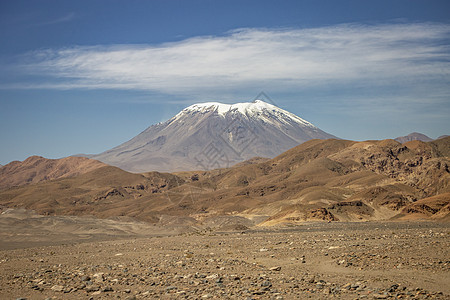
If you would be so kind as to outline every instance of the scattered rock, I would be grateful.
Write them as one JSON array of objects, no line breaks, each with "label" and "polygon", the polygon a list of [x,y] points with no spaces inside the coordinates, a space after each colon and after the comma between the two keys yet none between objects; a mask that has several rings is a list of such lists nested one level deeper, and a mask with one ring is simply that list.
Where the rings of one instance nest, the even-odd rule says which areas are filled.
[{"label": "scattered rock", "polygon": [[86,287],[85,290],[85,291],[89,293],[99,291],[100,288],[97,286],[88,286],[90,287]]},{"label": "scattered rock", "polygon": [[[205,236],[190,233],[183,236],[103,242],[101,246],[89,243],[50,248],[57,253],[50,255],[45,267],[36,257],[44,257],[47,247],[14,250],[21,256],[13,257],[10,251],[0,252],[0,281],[15,294],[21,293],[16,287],[26,287],[24,296],[39,300],[48,294],[59,298],[82,299],[112,298],[131,299],[301,299],[448,299],[447,287],[440,293],[415,277],[408,277],[408,282],[396,276],[404,270],[422,272],[431,278],[438,278],[450,267],[450,262],[446,257],[448,250],[448,229],[443,225],[420,224],[408,223],[408,228],[400,223],[374,229],[371,224],[358,223],[373,230],[347,231],[332,223],[337,229],[318,230],[318,225],[309,225],[298,232],[294,229],[284,232],[275,231],[240,234],[210,234],[205,244]],[[326,271],[332,261],[336,268],[348,267],[346,274]],[[268,255],[259,249],[268,249],[267,245],[273,245]],[[430,233],[426,226],[442,226],[435,229]],[[3,266],[12,271],[10,276],[3,271]],[[328,250],[329,245],[339,245],[343,246]],[[0,299],[7,298],[0,288]],[[304,266],[305,257],[304,252],[308,257],[308,264]],[[399,270],[395,268],[400,263],[405,267]],[[396,277],[389,277],[394,268]],[[357,272],[361,267],[368,272]],[[422,258],[423,253],[427,253],[427,259]],[[120,257],[114,253],[124,253]],[[341,261],[343,266],[336,266]]]},{"label": "scattered rock", "polygon": [[388,295],[386,294],[374,294],[373,297],[375,299],[387,299],[388,297]]},{"label": "scattered rock", "polygon": [[56,292],[62,292],[64,289],[64,287],[60,285],[54,285],[51,287],[51,291],[52,290]]}]

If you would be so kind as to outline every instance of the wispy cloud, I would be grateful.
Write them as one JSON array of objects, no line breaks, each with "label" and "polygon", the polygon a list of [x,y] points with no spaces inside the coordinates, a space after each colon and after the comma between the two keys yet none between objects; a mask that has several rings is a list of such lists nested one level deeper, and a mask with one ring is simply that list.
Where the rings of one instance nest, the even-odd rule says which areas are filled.
[{"label": "wispy cloud", "polygon": [[230,32],[222,36],[206,36],[187,39],[179,42],[156,45],[130,45],[75,47],[60,49],[41,50],[28,54],[20,68],[23,73],[40,77],[39,83],[16,83],[14,88],[83,89],[116,89],[145,90],[172,95],[203,95],[211,98],[221,94],[242,89],[264,89],[272,91],[300,91],[306,89],[320,89],[335,86],[351,88],[377,87],[381,89],[394,86],[424,94],[448,97],[450,82],[450,24],[420,23],[416,24],[391,24],[371,25],[346,24],[337,26],[305,29],[242,29]]},{"label": "wispy cloud", "polygon": [[62,16],[48,21],[42,22],[37,25],[39,25],[43,26],[44,25],[52,25],[62,23],[69,22],[75,19],[76,15],[72,12]]}]

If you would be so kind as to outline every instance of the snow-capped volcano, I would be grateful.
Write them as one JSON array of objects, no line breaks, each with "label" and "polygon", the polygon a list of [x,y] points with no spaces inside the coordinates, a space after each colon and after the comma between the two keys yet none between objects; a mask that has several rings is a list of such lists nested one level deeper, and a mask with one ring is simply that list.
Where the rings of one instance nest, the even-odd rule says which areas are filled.
[{"label": "snow-capped volcano", "polygon": [[321,130],[312,124],[289,112],[260,100],[248,103],[226,104],[214,102],[195,104],[186,108],[172,118],[165,122],[153,125],[129,141],[108,151],[90,157],[131,172],[164,171],[201,170],[226,167],[253,157],[274,157],[291,148],[310,139],[326,139],[335,137]]},{"label": "snow-capped volcano", "polygon": [[232,104],[224,104],[216,102],[211,102],[196,104],[194,104],[188,107],[175,116],[175,118],[183,116],[185,114],[199,111],[200,112],[206,112],[213,111],[217,112],[219,116],[225,117],[231,114],[240,114],[248,118],[258,118],[267,122],[276,123],[276,121],[284,123],[295,122],[299,123],[300,125],[314,127],[316,127],[308,122],[289,112],[260,100],[256,100],[252,102]]}]

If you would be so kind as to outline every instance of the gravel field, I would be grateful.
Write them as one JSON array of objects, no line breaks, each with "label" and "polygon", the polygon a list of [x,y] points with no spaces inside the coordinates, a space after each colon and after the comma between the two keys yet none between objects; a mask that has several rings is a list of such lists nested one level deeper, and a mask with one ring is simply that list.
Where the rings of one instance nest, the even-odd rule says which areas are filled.
[{"label": "gravel field", "polygon": [[257,229],[238,232],[211,232],[207,231],[171,236],[127,239],[58,245],[40,247],[0,251],[0,299],[9,299],[215,299],[378,299],[450,299],[450,225],[441,223],[421,222],[396,223],[392,222],[366,222],[362,223],[313,223],[287,228]]}]

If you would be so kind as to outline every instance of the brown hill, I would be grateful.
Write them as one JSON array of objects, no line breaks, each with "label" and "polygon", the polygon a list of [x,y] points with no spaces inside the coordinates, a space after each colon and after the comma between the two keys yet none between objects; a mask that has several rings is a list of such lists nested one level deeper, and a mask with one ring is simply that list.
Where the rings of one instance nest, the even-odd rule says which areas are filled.
[{"label": "brown hill", "polygon": [[416,140],[424,142],[429,142],[433,140],[433,139],[423,134],[416,132],[414,132],[406,136],[403,136],[395,138],[395,140],[403,144],[404,143],[411,141],[415,141]]},{"label": "brown hill", "polygon": [[105,166],[105,164],[95,160],[79,157],[70,157],[59,159],[48,159],[38,156],[31,156],[22,162],[18,161],[14,161],[0,168],[0,189],[34,183],[61,178],[72,177],[89,172],[100,167]]},{"label": "brown hill", "polygon": [[[132,174],[114,167],[106,166],[72,178],[65,178],[11,189],[0,192],[0,206],[33,209],[42,214],[94,215],[100,217],[127,216],[150,222],[191,226],[196,222],[208,224],[220,224],[223,216],[243,217],[248,221],[242,222],[243,218],[233,218],[233,228],[244,228],[251,224],[271,225],[309,221],[353,221],[399,219],[406,219],[413,214],[423,219],[448,220],[448,208],[450,188],[449,158],[448,153],[450,137],[427,143],[417,141],[401,144],[393,140],[356,142],[341,140],[311,140],[296,147],[273,159],[240,164],[231,168],[193,172]],[[426,213],[416,213],[417,209],[425,209]]]},{"label": "brown hill", "polygon": [[450,193],[445,193],[434,196],[422,199],[410,204],[403,208],[400,214],[395,217],[395,219],[402,220],[425,219],[423,218],[436,219],[441,219],[446,221],[450,221]]}]

